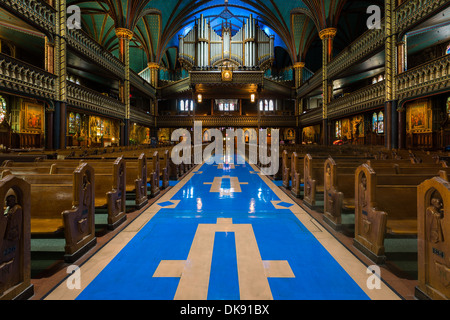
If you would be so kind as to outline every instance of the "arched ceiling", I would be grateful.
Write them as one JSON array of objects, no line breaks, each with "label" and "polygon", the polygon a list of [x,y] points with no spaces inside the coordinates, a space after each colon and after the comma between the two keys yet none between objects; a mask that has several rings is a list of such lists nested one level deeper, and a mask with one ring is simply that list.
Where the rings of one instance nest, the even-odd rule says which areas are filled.
[{"label": "arched ceiling", "polygon": [[194,21],[202,14],[211,21],[213,29],[220,30],[222,21],[232,22],[236,32],[241,26],[245,18],[252,14],[266,32],[276,36],[275,46],[284,48],[293,63],[300,61],[307,61],[306,57],[311,46],[318,41],[318,31],[330,27],[343,27],[347,29],[341,35],[346,35],[343,41],[356,37],[350,34],[356,29],[354,23],[359,17],[353,13],[348,13],[347,10],[357,11],[361,20],[361,12],[365,13],[366,7],[374,2],[385,2],[381,0],[220,0],[68,0],[68,5],[78,5],[82,11],[82,24],[84,31],[97,41],[108,50],[117,55],[118,43],[114,28],[120,27],[134,30],[134,37],[131,43],[131,67],[138,72],[145,68],[147,62],[157,62],[168,68],[174,68],[176,63],[176,55],[178,43],[178,35],[184,33],[194,25]]}]

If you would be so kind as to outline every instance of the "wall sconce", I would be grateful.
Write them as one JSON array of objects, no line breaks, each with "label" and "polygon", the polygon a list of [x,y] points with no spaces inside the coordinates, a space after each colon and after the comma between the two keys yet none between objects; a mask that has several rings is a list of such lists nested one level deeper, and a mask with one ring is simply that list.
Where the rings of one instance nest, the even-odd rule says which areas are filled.
[{"label": "wall sconce", "polygon": [[251,102],[254,103],[255,101],[255,94],[251,94]]},{"label": "wall sconce", "polygon": [[202,103],[202,95],[200,94],[198,94],[198,103]]}]

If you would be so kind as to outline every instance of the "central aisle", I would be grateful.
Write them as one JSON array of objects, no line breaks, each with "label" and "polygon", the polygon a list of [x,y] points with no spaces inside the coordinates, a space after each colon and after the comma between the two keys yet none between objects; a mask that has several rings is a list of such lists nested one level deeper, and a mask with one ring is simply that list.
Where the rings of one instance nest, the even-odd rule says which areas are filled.
[{"label": "central aisle", "polygon": [[174,187],[104,248],[80,268],[81,290],[68,290],[65,282],[46,299],[62,299],[99,300],[109,299],[158,300],[207,300],[334,299],[399,299],[383,282],[380,290],[368,290],[366,283],[371,274],[367,274],[367,268],[341,245],[334,238],[268,179],[260,175],[257,168],[247,163],[243,165],[199,165],[184,180]]}]

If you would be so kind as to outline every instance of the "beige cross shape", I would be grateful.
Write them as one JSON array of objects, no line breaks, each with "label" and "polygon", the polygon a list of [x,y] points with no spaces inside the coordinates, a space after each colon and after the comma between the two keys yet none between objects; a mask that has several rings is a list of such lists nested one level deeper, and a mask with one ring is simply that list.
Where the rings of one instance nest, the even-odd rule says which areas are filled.
[{"label": "beige cross shape", "polygon": [[272,300],[273,298],[267,278],[295,278],[288,261],[262,261],[255,236],[251,224],[233,224],[232,219],[218,218],[216,224],[199,224],[187,260],[161,261],[153,277],[179,277],[180,281],[175,296],[175,300],[207,300],[214,244],[215,232],[235,232],[236,254],[240,296],[241,300]]}]

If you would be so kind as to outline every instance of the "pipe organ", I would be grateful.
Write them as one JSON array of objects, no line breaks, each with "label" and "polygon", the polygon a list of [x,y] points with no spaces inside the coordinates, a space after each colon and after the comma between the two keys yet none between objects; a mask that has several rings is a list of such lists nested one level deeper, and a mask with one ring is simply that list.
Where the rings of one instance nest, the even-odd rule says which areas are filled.
[{"label": "pipe organ", "polygon": [[180,36],[179,41],[179,59],[182,65],[188,69],[219,66],[228,62],[237,66],[248,67],[259,67],[263,69],[271,68],[270,67],[274,59],[274,37],[268,35],[261,29],[251,14],[242,27],[235,35],[232,35],[231,25],[224,23],[222,30],[222,35],[217,34],[205,17],[203,15],[197,20],[194,28],[185,36]]}]

